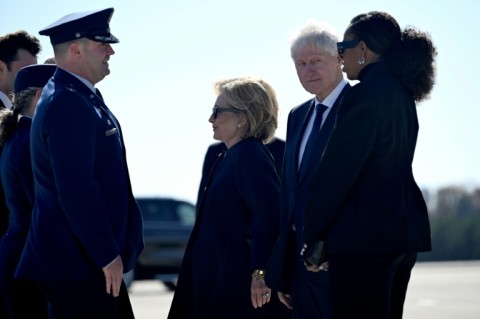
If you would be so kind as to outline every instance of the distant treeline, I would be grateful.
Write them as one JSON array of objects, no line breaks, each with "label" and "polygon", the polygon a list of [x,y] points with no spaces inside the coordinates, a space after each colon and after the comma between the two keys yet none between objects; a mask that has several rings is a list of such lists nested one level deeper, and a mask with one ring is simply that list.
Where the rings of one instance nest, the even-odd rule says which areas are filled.
[{"label": "distant treeline", "polygon": [[420,253],[418,257],[418,261],[436,261],[467,260],[480,259],[480,188],[469,191],[461,187],[445,187],[434,193],[424,190],[423,193],[429,207],[429,214],[431,227],[432,241],[432,252]]}]

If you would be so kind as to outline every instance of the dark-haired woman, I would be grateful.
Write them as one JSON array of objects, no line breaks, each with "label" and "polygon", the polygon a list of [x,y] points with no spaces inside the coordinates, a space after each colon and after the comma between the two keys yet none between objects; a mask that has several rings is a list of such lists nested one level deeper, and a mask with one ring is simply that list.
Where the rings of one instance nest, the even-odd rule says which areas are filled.
[{"label": "dark-haired woman", "polygon": [[[306,208],[303,234],[307,252],[319,240],[325,242],[332,290],[333,312],[334,318],[367,318],[371,319],[402,318],[403,306],[411,271],[416,261],[417,252],[431,250],[429,221],[425,202],[413,176],[412,167],[419,125],[416,110],[416,103],[428,97],[434,83],[436,50],[429,36],[413,28],[401,29],[395,19],[387,13],[376,11],[358,15],[352,19],[344,34],[343,41],[338,43],[338,51],[344,62],[344,71],[350,80],[360,81],[345,96],[339,107],[336,125],[317,171],[313,176]],[[310,271],[319,271],[319,265],[306,266]]]}]

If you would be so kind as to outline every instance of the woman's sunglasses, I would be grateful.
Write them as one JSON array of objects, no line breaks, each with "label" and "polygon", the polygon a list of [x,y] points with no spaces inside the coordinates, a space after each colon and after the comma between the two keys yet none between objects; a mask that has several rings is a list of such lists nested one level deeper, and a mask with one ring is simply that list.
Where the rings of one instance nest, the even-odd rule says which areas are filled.
[{"label": "woman's sunglasses", "polygon": [[360,40],[356,39],[352,40],[340,42],[337,42],[337,48],[339,56],[340,56],[342,59],[346,49],[354,48],[355,47],[359,44]]},{"label": "woman's sunglasses", "polygon": [[225,112],[239,113],[240,112],[236,109],[231,107],[224,108],[218,107],[216,104],[212,109],[212,115],[213,119],[217,119],[218,113]]}]

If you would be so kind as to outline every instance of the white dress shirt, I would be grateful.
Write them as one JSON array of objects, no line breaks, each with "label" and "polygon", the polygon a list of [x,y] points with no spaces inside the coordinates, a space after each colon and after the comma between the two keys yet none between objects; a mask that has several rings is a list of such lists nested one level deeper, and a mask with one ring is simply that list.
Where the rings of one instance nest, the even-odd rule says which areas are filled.
[{"label": "white dress shirt", "polygon": [[12,107],[12,103],[6,94],[1,91],[0,92],[0,100],[2,101],[6,108],[11,109]]},{"label": "white dress shirt", "polygon": [[330,112],[330,111],[338,97],[347,83],[347,81],[343,79],[327,97],[323,101],[319,101],[316,97],[315,100],[315,107],[311,115],[308,123],[303,135],[299,150],[298,159],[298,168],[299,170],[307,142],[312,130],[313,125],[317,110],[316,106],[319,104],[324,104],[327,108],[324,112],[322,118],[321,127],[322,127]]}]

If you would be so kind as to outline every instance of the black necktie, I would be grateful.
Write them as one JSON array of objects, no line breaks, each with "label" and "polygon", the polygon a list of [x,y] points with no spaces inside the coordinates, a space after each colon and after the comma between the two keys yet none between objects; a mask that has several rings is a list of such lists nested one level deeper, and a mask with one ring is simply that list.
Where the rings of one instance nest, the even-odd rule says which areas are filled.
[{"label": "black necktie", "polygon": [[315,148],[315,142],[319,133],[320,133],[321,126],[323,115],[323,114],[328,108],[328,107],[322,104],[318,104],[315,106],[316,110],[316,114],[310,135],[309,135],[305,148],[302,158],[302,162],[300,166],[300,170],[302,170],[302,168],[308,160],[310,158],[311,154]]},{"label": "black necktie", "polygon": [[[298,173],[298,177],[306,175],[306,170],[311,157],[315,150],[315,146],[319,147],[318,146],[318,137],[320,132],[323,114],[328,107],[322,104],[318,104],[314,107],[316,108],[316,113],[311,132],[308,138],[304,151]],[[294,224],[296,229],[299,230],[303,229],[304,217],[303,215],[304,211],[300,209],[294,209]],[[303,243],[303,238],[302,231],[297,231],[296,234],[298,243]],[[298,244],[297,249],[302,248]]]}]

